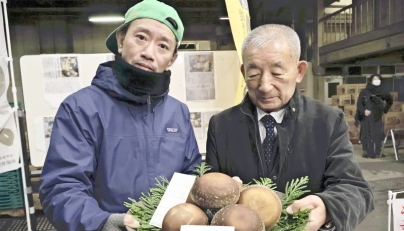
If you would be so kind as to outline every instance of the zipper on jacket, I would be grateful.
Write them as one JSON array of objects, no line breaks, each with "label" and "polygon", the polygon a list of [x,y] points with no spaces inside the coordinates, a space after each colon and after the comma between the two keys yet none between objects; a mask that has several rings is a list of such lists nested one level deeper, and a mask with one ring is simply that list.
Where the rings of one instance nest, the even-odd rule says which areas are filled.
[{"label": "zipper on jacket", "polygon": [[151,113],[151,100],[150,95],[148,95],[147,100],[148,109],[148,113]]},{"label": "zipper on jacket", "polygon": [[[257,141],[257,137],[256,137],[255,141],[258,154],[258,155],[260,162],[262,170],[262,177],[266,176],[263,174],[265,173],[262,160],[261,157],[259,147]],[[255,132],[255,136],[257,136],[257,125],[254,120],[252,116],[249,114],[245,112],[244,112],[242,108],[239,109],[243,112],[242,113],[250,117],[252,120],[254,124]]]}]

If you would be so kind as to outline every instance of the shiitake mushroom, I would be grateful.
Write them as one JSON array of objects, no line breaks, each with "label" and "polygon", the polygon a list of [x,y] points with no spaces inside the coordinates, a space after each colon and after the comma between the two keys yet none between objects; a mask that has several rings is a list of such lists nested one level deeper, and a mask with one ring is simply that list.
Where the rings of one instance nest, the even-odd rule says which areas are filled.
[{"label": "shiitake mushroom", "polygon": [[241,191],[239,201],[236,203],[244,205],[254,210],[260,216],[263,221],[265,225],[266,230],[273,228],[278,221],[281,215],[282,210],[282,206],[281,202],[279,198],[274,191],[265,186],[259,185],[250,185],[245,188]]},{"label": "shiitake mushroom", "polygon": [[206,209],[217,209],[222,208],[228,205],[234,204],[238,201],[240,193],[239,185],[236,181],[226,174],[213,172],[215,173],[208,173],[203,175],[196,180],[191,190],[191,198],[194,203],[200,207]]},{"label": "shiitake mushroom", "polygon": [[204,212],[198,207],[192,204],[188,203],[182,203],[172,207],[166,214],[164,217],[162,225],[162,231],[180,231],[182,225],[208,225],[208,218]]},{"label": "shiitake mushroom", "polygon": [[234,226],[236,231],[265,231],[265,227],[264,223],[259,215],[253,210],[247,206],[238,204],[230,205],[223,208],[216,213],[212,220],[211,225],[222,226]]}]

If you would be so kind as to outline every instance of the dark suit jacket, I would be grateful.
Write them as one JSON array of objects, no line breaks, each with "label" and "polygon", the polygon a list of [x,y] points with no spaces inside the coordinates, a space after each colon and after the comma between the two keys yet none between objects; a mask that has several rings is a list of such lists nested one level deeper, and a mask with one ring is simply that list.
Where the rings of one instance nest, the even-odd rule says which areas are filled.
[{"label": "dark suit jacket", "polygon": [[277,136],[279,148],[277,161],[273,167],[268,170],[261,149],[261,142],[258,131],[258,123],[255,106],[247,94],[242,103],[224,111],[212,117],[209,124],[207,145],[206,162],[213,167],[212,171],[222,172],[231,176],[239,176],[246,183],[261,177],[270,177],[277,186],[278,191],[284,192],[287,182],[305,176],[309,177],[308,190],[322,198],[327,208],[328,216],[332,218],[338,231],[352,231],[374,208],[373,196],[368,184],[364,179],[357,163],[353,161],[353,147],[349,140],[348,127],[342,111],[301,95],[296,91],[286,107],[286,112],[282,122],[276,126],[278,132]]}]

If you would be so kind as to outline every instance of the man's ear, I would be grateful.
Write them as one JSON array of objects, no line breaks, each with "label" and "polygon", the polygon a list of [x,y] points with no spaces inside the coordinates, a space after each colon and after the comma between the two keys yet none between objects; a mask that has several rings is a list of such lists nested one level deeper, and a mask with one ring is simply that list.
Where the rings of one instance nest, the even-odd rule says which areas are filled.
[{"label": "man's ear", "polygon": [[119,54],[121,54],[123,49],[123,43],[125,36],[125,35],[122,31],[118,30],[115,35],[116,36],[118,51]]},{"label": "man's ear", "polygon": [[296,83],[300,83],[302,81],[306,71],[307,67],[307,65],[308,65],[306,61],[300,61],[298,62],[297,71],[298,71],[296,79]]},{"label": "man's ear", "polygon": [[244,64],[242,64],[240,68],[240,70],[245,80],[245,73]]},{"label": "man's ear", "polygon": [[174,63],[178,56],[178,51],[177,53],[173,55],[173,56],[168,64],[168,65],[165,70],[168,71],[169,69],[169,67],[171,67],[173,63]]}]

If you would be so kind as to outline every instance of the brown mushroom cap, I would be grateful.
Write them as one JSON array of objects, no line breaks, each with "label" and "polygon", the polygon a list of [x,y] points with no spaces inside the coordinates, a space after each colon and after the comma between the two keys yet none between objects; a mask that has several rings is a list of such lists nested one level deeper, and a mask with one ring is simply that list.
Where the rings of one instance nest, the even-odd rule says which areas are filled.
[{"label": "brown mushroom cap", "polygon": [[211,225],[222,226],[234,226],[236,231],[265,231],[265,226],[262,220],[258,214],[253,210],[246,206],[238,204],[230,205],[223,208],[216,213],[212,220]]},{"label": "brown mushroom cap", "polygon": [[280,200],[273,190],[261,185],[250,185],[241,191],[240,197],[238,203],[247,206],[257,212],[263,221],[265,225],[266,230],[273,228],[278,221],[281,215],[282,209],[282,205]]},{"label": "brown mushroom cap", "polygon": [[188,195],[185,203],[189,203],[194,204],[191,197],[191,191]]},{"label": "brown mushroom cap", "polygon": [[221,208],[231,204],[235,204],[238,200],[240,193],[239,186],[236,181],[229,176],[225,174],[221,173],[207,173],[198,178],[195,182],[191,190],[191,198],[194,203],[202,208],[209,209]]},{"label": "brown mushroom cap", "polygon": [[204,212],[198,207],[192,204],[188,203],[183,203],[176,205],[169,210],[164,217],[162,225],[162,231],[180,231],[182,225],[208,225],[208,218]]}]

